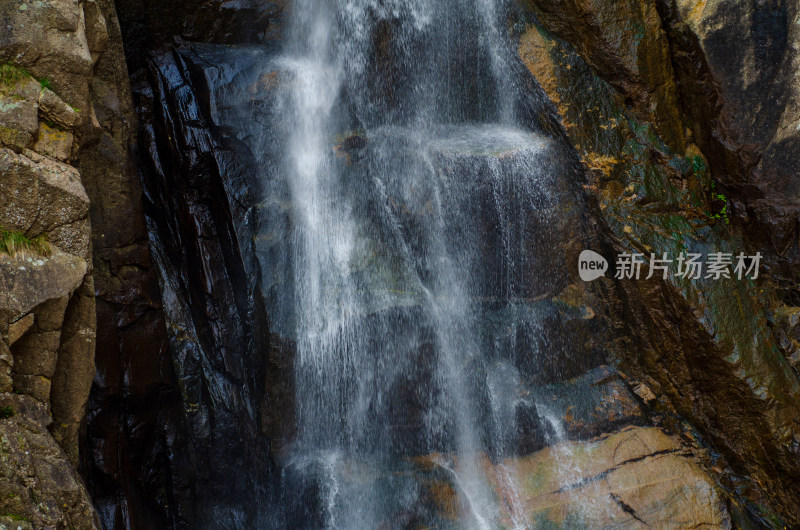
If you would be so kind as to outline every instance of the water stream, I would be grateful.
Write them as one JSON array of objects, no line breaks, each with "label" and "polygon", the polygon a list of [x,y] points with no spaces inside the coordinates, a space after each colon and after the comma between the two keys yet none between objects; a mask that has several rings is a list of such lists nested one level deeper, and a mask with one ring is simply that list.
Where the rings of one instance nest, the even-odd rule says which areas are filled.
[{"label": "water stream", "polygon": [[[284,140],[277,163],[291,200],[292,237],[288,240],[292,283],[272,300],[287,317],[272,324],[295,341],[295,433],[284,451],[282,489],[302,509],[285,516],[295,527],[376,528],[402,517],[425,521],[423,490],[414,475],[422,457],[457,491],[456,528],[494,528],[500,526],[500,506],[486,475],[487,463],[517,452],[541,425],[534,405],[522,392],[522,374],[531,362],[530,345],[544,342],[536,302],[547,289],[540,277],[554,275],[561,264],[543,258],[547,225],[559,198],[552,141],[526,117],[541,104],[519,88],[520,67],[507,28],[514,7],[502,0],[297,0],[293,5],[286,48],[275,64],[287,87],[279,101],[275,126]],[[526,524],[517,506],[514,527]]]}]

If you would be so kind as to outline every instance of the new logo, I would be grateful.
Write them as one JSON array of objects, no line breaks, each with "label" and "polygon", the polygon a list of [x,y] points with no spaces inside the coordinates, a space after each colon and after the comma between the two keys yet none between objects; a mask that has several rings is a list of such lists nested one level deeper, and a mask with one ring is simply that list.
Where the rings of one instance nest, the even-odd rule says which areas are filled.
[{"label": "new logo", "polygon": [[588,282],[604,276],[609,267],[607,260],[601,255],[591,250],[585,250],[580,253],[578,263],[578,267],[580,278],[584,281]]}]

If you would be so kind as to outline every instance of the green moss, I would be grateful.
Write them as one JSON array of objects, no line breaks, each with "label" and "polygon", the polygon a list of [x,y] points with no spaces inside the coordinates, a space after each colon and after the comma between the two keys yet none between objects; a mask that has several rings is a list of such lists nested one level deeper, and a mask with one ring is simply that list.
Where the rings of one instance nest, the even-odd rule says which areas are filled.
[{"label": "green moss", "polygon": [[23,79],[31,77],[30,73],[25,69],[6,63],[1,65],[0,66],[0,90],[12,88]]},{"label": "green moss", "polygon": [[51,82],[49,78],[45,77],[39,80],[41,88],[44,89],[48,89],[52,90]]},{"label": "green moss", "polygon": [[[0,143],[14,143],[21,133],[18,130],[0,126]],[[2,91],[0,88],[0,94]]]},{"label": "green moss", "polygon": [[15,412],[11,406],[6,406],[4,407],[0,407],[0,418],[5,419],[12,418],[15,414]]},{"label": "green moss", "polygon": [[641,22],[637,22],[630,25],[627,29],[634,34],[634,38],[637,44],[641,42],[645,38],[646,34],[646,28]]},{"label": "green moss", "polygon": [[30,251],[45,257],[49,257],[52,253],[52,249],[45,235],[41,235],[30,239],[20,232],[4,230],[0,229],[0,251],[12,256],[21,252]]},{"label": "green moss", "polygon": [[26,522],[30,523],[30,519],[26,518],[27,517],[20,516],[13,514],[2,514],[4,515],[0,515],[0,517],[10,519],[13,521],[22,522]]},{"label": "green moss", "polygon": [[45,123],[44,124],[51,129],[57,130],[63,132],[68,131],[64,127],[55,122],[48,120],[43,122]]},{"label": "green moss", "polygon": [[766,526],[773,529],[786,529],[787,527],[786,523],[776,514],[766,507],[757,503],[752,503],[750,507],[754,507],[758,514],[758,516],[762,523]]},{"label": "green moss", "polygon": [[708,170],[708,166],[702,156],[696,155],[689,158],[692,165],[693,172],[697,175],[704,173]]}]

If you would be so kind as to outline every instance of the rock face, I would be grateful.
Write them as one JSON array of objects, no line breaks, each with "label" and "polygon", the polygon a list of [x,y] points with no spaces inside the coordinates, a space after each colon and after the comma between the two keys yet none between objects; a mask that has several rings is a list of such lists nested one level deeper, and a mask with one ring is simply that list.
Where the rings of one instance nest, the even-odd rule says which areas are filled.
[{"label": "rock face", "polygon": [[739,157],[739,164],[718,172],[720,180],[730,189],[732,211],[742,224],[741,232],[754,248],[762,249],[770,255],[770,275],[776,285],[776,293],[785,305],[791,307],[800,305],[797,289],[799,245],[796,221],[800,214],[800,192],[795,170],[800,162],[800,106],[798,102],[800,73],[800,23],[800,10],[794,2],[749,2],[738,0],[732,2],[678,0],[664,9],[669,37],[686,58],[702,58],[704,63],[691,69],[685,60],[679,63],[686,79],[702,65],[702,76],[694,75],[703,82],[706,105],[720,114],[708,131],[723,141],[718,149],[730,158]]},{"label": "rock face", "polygon": [[170,524],[165,506],[173,506],[175,502],[168,485],[172,480],[169,461],[175,450],[179,392],[174,380],[172,364],[167,354],[166,332],[157,277],[151,259],[141,202],[141,188],[131,153],[135,150],[137,122],[131,99],[130,83],[124,61],[122,40],[113,2],[109,0],[85,3],[87,23],[96,29],[88,38],[95,59],[89,95],[95,118],[85,130],[85,138],[78,153],[79,167],[90,201],[89,213],[93,226],[92,241],[98,337],[96,349],[96,374],[87,408],[85,449],[82,462],[88,486],[105,528],[163,528]]},{"label": "rock face", "polygon": [[8,63],[28,69],[36,79],[46,80],[44,84],[52,86],[52,91],[73,108],[87,110],[89,80],[91,76],[92,58],[87,38],[86,21],[82,5],[76,0],[47,0],[43,1],[13,0],[0,5],[0,16],[6,22],[0,35],[0,63]]},{"label": "rock face", "polygon": [[3,412],[0,418],[0,477],[0,526],[11,529],[68,528],[97,529],[101,527],[90,498],[77,473],[65,460],[63,450],[54,440],[48,428],[52,421],[46,405],[27,395],[0,394],[0,407]]},{"label": "rock face", "polygon": [[[283,2],[176,2],[165,8],[164,3],[99,0],[83,4],[93,68],[89,97],[94,114],[77,155],[82,178],[91,201],[90,216],[94,225],[103,228],[92,233],[94,273],[99,334],[96,357],[97,374],[87,409],[87,449],[84,459],[88,485],[107,528],[149,528],[199,524],[196,511],[215,519],[218,504],[204,501],[213,487],[221,497],[235,498],[238,491],[220,477],[229,472],[227,454],[246,470],[257,465],[237,457],[243,451],[251,451],[259,461],[268,454],[258,443],[250,444],[257,421],[213,420],[222,410],[198,415],[196,401],[203,368],[193,361],[176,375],[161,304],[162,296],[148,246],[137,167],[129,154],[139,138],[137,118],[131,102],[130,82],[123,54],[123,34],[128,63],[134,70],[145,66],[148,52],[174,36],[219,42],[265,42],[275,37]],[[222,340],[233,359],[246,344],[236,344],[238,335]],[[172,312],[171,330],[183,329],[188,323]],[[208,282],[195,275],[186,286],[191,291]],[[206,342],[207,323],[204,319],[197,332],[200,341]],[[149,200],[155,212],[162,208],[163,196]],[[245,401],[223,407],[239,414]],[[237,500],[238,506],[253,505],[246,493]],[[240,447],[228,448],[226,440],[242,439]],[[216,283],[227,273],[208,272]],[[146,137],[141,149],[148,152],[154,148]],[[199,255],[216,255],[212,248],[205,248]],[[263,377],[256,369],[253,374],[263,386]],[[209,389],[210,395],[220,396],[220,389]],[[237,482],[245,490],[249,488],[247,480]],[[141,78],[142,72],[132,71],[133,78]],[[180,337],[175,345],[190,344]],[[118,24],[115,10],[120,13],[122,27]],[[213,222],[224,222],[224,214]]]},{"label": "rock face", "polygon": [[0,171],[4,172],[0,190],[4,196],[13,197],[13,204],[0,215],[0,223],[5,229],[22,233],[29,237],[35,237],[45,234],[50,242],[62,249],[85,260],[89,258],[89,241],[90,231],[88,215],[89,201],[80,179],[79,172],[73,167],[55,160],[45,155],[26,149],[20,155],[6,148],[0,148]]},{"label": "rock face", "polygon": [[[711,478],[698,464],[690,451],[682,447],[679,441],[656,428],[628,427],[588,442],[562,442],[526,457],[487,468],[494,486],[508,508],[506,521],[538,528],[562,528],[577,524],[593,528],[731,528],[731,520],[724,502]],[[517,499],[507,487],[509,480],[517,485]],[[511,476],[505,476],[504,468],[512,470]]]},{"label": "rock face", "polygon": [[[592,359],[578,362],[568,378],[610,359],[619,361],[625,376],[592,371],[565,391],[557,385],[544,387],[542,402],[561,403],[560,393],[579,391],[593,407],[556,408],[572,440],[600,435],[628,424],[665,424],[677,431],[685,430],[684,417],[721,456],[715,479],[738,492],[752,519],[768,520],[775,512],[791,523],[797,510],[797,375],[789,361],[798,354],[794,237],[791,205],[774,196],[749,197],[756,162],[736,132],[735,111],[715,63],[711,35],[749,23],[726,18],[722,4],[637,0],[621,3],[528,1],[532,16],[520,20],[530,27],[521,37],[520,55],[558,109],[566,133],[590,173],[585,189],[590,214],[600,233],[598,250],[609,254],[623,250],[653,251],[770,250],[766,278],[750,286],[734,282],[599,282],[592,288],[570,285],[557,298],[580,314],[599,315],[614,332],[604,348],[595,322],[587,334],[593,340]],[[243,285],[243,276],[255,272],[251,239],[255,235],[260,256],[275,254],[281,230],[255,232],[253,206],[263,197],[244,169],[251,161],[214,90],[236,75],[249,75],[248,62],[214,48],[179,43],[174,49],[150,57],[146,74],[134,74],[143,124],[141,142],[148,213],[160,247],[159,258],[188,425],[188,445],[201,454],[218,444],[214,432],[235,433],[263,448],[262,435],[235,423],[258,421],[276,444],[291,437],[291,339],[271,335],[267,363],[252,366],[267,384],[249,380],[233,393],[238,408],[214,415],[229,381],[244,382],[236,341],[254,345],[266,339],[255,334],[264,317],[252,285]],[[633,501],[610,489],[589,492],[612,500],[616,521],[639,525],[632,513],[656,524],[685,511],[683,505],[669,506],[674,493],[710,509],[687,508],[686,524],[729,525],[709,477],[672,442],[665,456],[644,452],[640,456],[672,480],[660,490],[648,482],[657,500],[638,490]],[[152,4],[120,4],[125,35],[131,34],[132,64],[142,67],[146,41],[160,43],[172,36],[229,43],[237,40],[222,16],[210,28],[191,15],[154,17]],[[262,97],[281,82],[277,70],[253,81],[253,109],[264,110]],[[277,224],[285,223],[284,197],[268,192],[262,209]],[[356,163],[365,151],[356,134],[340,145],[343,161]],[[777,35],[766,39],[779,56],[792,57],[790,40]],[[743,220],[780,226],[766,243]],[[255,421],[249,412],[264,391],[261,418]],[[572,508],[562,506],[549,515],[563,522]],[[782,124],[791,122],[791,104],[778,113]],[[753,20],[754,27],[764,28],[766,7]],[[280,258],[269,271],[283,282]],[[269,314],[273,330],[279,327],[283,314]],[[175,11],[198,9],[198,4],[182,3]],[[194,464],[186,461],[172,466],[187,472]],[[269,31],[242,39],[260,42]],[[200,9],[223,7],[224,3],[204,3]],[[538,448],[544,441],[538,440],[521,453]],[[763,38],[763,30],[753,30],[753,39]],[[789,214],[786,225],[775,213]],[[225,194],[227,205],[214,200]]]},{"label": "rock face", "polygon": [[[115,42],[108,37],[116,21],[112,2],[53,0],[41,2],[19,1],[4,2],[0,8],[0,119],[0,194],[5,201],[0,216],[0,230],[20,243],[18,250],[0,254],[0,373],[0,392],[0,397],[13,413],[0,429],[8,446],[3,449],[4,474],[16,502],[0,511],[24,526],[94,529],[100,525],[82,481],[75,472],[80,458],[79,446],[91,384],[95,374],[96,292],[123,300],[112,313],[102,304],[101,336],[118,338],[119,328],[143,337],[143,351],[155,357],[152,380],[162,381],[158,364],[163,323],[156,315],[159,297],[151,271],[136,176],[131,170],[126,132],[136,123],[123,112],[130,99],[118,28]],[[160,385],[150,386],[147,377],[138,375],[133,395],[159,393]],[[111,356],[119,366],[119,351],[126,343],[112,339],[114,347],[103,351],[106,369]],[[114,428],[125,429],[131,425],[115,418]],[[115,451],[114,445],[103,440],[106,450]],[[91,231],[92,220],[101,230]],[[131,510],[145,515],[148,509]]]},{"label": "rock face", "polygon": [[266,44],[281,38],[281,19],[288,3],[288,0],[184,0],[171,4],[168,10],[159,0],[116,0],[116,7],[120,15],[128,63],[134,71],[145,66],[147,53],[176,38],[197,42],[207,42],[223,44]]},{"label": "rock face", "polygon": [[144,205],[153,243],[155,263],[159,270],[170,343],[169,355],[175,367],[181,402],[179,430],[171,441],[169,469],[174,481],[168,493],[172,500],[168,512],[178,525],[205,527],[225,526],[219,521],[237,521],[244,526],[259,526],[269,496],[273,470],[268,438],[261,429],[259,413],[269,366],[267,358],[269,326],[260,294],[253,235],[255,210],[260,191],[249,152],[221,126],[227,110],[215,99],[219,89],[261,59],[256,48],[229,55],[225,46],[186,45],[152,56],[145,80],[133,87],[140,120],[140,171],[145,197]]},{"label": "rock face", "polygon": [[[753,518],[798,524],[800,481],[797,431],[800,394],[796,362],[795,324],[797,219],[795,180],[785,172],[795,166],[792,134],[786,124],[797,118],[791,97],[796,69],[794,9],[782,3],[635,1],[613,6],[592,2],[528,1],[533,16],[520,41],[520,56],[556,105],[564,127],[590,173],[585,195],[597,206],[594,215],[612,248],[605,249],[610,259],[621,251],[677,255],[681,252],[763,252],[762,273],[755,283],[727,280],[606,281],[603,285],[610,328],[617,330],[616,356],[655,414],[676,412],[690,422],[729,465],[717,478],[738,491]],[[786,147],[778,159],[772,143]]]},{"label": "rock face", "polygon": [[[83,33],[79,7],[54,4],[45,9],[44,3],[31,4],[32,14],[22,8],[29,4],[13,2],[2,5],[6,18],[13,16],[14,23],[0,30],[0,56],[8,57],[13,49],[15,64],[3,64],[0,94],[4,102],[0,108],[0,192],[4,199],[0,222],[4,239],[18,242],[0,253],[0,331],[3,353],[0,380],[0,399],[12,403],[5,407],[3,474],[11,491],[2,500],[15,499],[3,512],[31,523],[35,528],[50,526],[95,528],[99,524],[81,480],[75,472],[78,461],[78,432],[83,419],[89,387],[94,373],[95,310],[91,264],[89,201],[74,163],[74,139],[84,122],[77,111],[42,81],[37,80],[19,64],[39,58],[30,68],[42,77],[48,73],[43,52],[29,49],[47,42],[71,57],[63,60],[79,70],[84,66],[80,37]],[[63,76],[59,68],[51,80],[74,105],[82,102],[87,78]],[[17,31],[23,26],[30,26],[27,32]],[[39,37],[42,42],[26,40]]]},{"label": "rock face", "polygon": [[[292,337],[277,333],[285,316],[260,289],[263,269],[272,275],[264,284],[286,289],[287,257],[278,255],[288,219],[284,195],[252,179],[255,162],[232,121],[265,117],[234,115],[219,94],[246,78],[253,109],[270,113],[268,97],[282,81],[277,70],[258,75],[273,40],[279,39],[285,1],[189,0],[177,2],[118,0],[121,26],[112,0],[11,0],[0,5],[0,230],[29,242],[0,258],[0,528],[152,528],[256,526],[271,496],[275,457],[293,436]],[[794,2],[734,0],[627,0],[616,2],[525,0],[527,13],[516,15],[521,59],[552,101],[567,138],[587,169],[582,217],[598,233],[563,243],[573,253],[585,242],[601,252],[760,251],[765,255],[758,281],[599,281],[591,286],[569,283],[570,270],[553,280],[552,299],[543,304],[554,350],[576,345],[581,354],[567,363],[528,358],[531,399],[513,411],[524,429],[514,434],[512,450],[486,456],[484,466],[509,524],[565,526],[580,520],[595,526],[746,527],[749,521],[775,527],[800,525],[800,234],[800,190],[795,169],[800,166],[800,13]],[[433,456],[417,469],[397,471],[423,493],[421,514],[398,514],[404,523],[449,521],[457,488],[449,468]],[[357,165],[370,151],[365,139],[355,133],[336,147],[343,163]],[[393,395],[401,437],[418,404],[400,388]],[[460,175],[479,162],[447,152],[436,154],[443,169]],[[552,236],[555,254],[579,220],[564,214]],[[150,53],[174,38],[220,43],[220,47],[181,43]],[[123,36],[136,94],[135,111],[123,49]],[[507,481],[517,481],[524,498],[512,498]],[[224,45],[258,43],[261,48],[229,50]],[[414,215],[414,204],[402,204],[403,214]],[[375,87],[390,87],[390,79],[376,79]],[[554,418],[565,430],[543,427]],[[377,64],[374,76],[393,75]],[[88,487],[75,471],[80,461]],[[521,355],[542,349],[533,343]]]}]

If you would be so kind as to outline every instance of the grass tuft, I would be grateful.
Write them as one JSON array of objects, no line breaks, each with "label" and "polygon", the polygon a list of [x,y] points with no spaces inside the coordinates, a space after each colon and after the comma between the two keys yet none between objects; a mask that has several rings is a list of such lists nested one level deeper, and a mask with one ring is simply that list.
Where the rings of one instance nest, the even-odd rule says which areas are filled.
[{"label": "grass tuft", "polygon": [[9,231],[0,229],[0,252],[3,252],[13,257],[20,253],[24,253],[25,251],[29,251],[48,258],[52,254],[52,249],[45,235],[41,235],[30,239],[20,232],[14,231]]},{"label": "grass tuft", "polygon": [[0,418],[5,419],[12,418],[15,414],[15,413],[14,409],[10,406],[3,406],[5,407],[0,407]]},{"label": "grass tuft", "polygon": [[18,67],[8,63],[0,65],[0,89],[7,88],[13,88],[17,83],[26,78],[31,77],[29,72],[23,68]]}]

